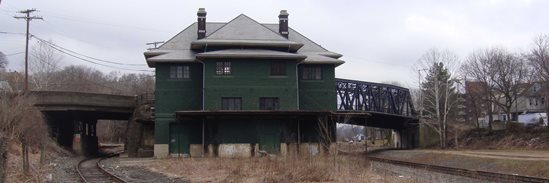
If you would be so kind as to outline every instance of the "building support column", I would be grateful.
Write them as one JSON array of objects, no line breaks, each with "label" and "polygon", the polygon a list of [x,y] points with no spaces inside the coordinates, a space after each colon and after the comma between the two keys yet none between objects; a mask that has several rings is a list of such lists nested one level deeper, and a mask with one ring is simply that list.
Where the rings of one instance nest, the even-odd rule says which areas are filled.
[{"label": "building support column", "polygon": [[298,118],[297,125],[297,151],[298,155],[300,153],[299,151],[301,142],[301,138],[300,125],[300,121]]},{"label": "building support column", "polygon": [[202,119],[202,157],[205,157],[205,149],[206,151],[205,144],[205,121],[203,117]]},{"label": "building support column", "polygon": [[91,119],[87,119],[80,122],[82,125],[81,140],[81,148],[84,155],[90,156],[97,155],[99,148],[98,139],[96,133],[96,125],[97,121],[95,119],[89,120]]}]

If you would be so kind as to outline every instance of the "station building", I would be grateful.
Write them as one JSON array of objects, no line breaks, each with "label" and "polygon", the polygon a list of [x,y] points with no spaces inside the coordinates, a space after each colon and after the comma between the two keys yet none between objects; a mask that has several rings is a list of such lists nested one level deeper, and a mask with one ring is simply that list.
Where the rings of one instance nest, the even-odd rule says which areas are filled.
[{"label": "station building", "polygon": [[179,156],[247,157],[263,154],[320,154],[329,152],[331,144],[335,139],[335,121],[330,119],[330,114],[336,111],[335,68],[345,62],[338,59],[343,55],[327,50],[290,27],[288,23],[288,13],[283,9],[278,16],[278,23],[260,23],[243,14],[225,23],[206,21],[206,11],[202,8],[197,11],[197,20],[158,48],[150,50],[144,53],[148,66],[155,69],[156,78],[155,95],[155,138],[154,157]]}]

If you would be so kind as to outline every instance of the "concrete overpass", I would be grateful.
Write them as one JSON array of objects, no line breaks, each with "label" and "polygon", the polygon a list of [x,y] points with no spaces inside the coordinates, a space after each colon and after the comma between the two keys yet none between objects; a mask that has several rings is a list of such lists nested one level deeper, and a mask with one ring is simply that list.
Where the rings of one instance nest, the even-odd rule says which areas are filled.
[{"label": "concrete overpass", "polygon": [[53,91],[32,91],[31,94],[35,102],[34,106],[38,108],[44,115],[50,130],[51,135],[55,138],[60,145],[69,148],[73,148],[73,136],[77,131],[80,135],[82,151],[87,154],[92,154],[97,152],[97,147],[98,143],[96,133],[96,124],[98,119],[109,120],[128,120],[131,118],[136,105],[136,96],[131,96],[76,92]]}]

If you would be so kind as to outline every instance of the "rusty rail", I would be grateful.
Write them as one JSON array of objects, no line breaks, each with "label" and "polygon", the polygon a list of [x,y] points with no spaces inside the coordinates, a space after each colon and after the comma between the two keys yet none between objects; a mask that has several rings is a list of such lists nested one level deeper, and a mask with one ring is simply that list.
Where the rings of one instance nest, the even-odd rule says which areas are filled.
[{"label": "rusty rail", "polygon": [[408,167],[418,169],[422,169],[430,171],[459,176],[467,177],[482,180],[501,182],[515,182],[538,183],[549,183],[549,179],[545,178],[520,175],[508,174],[492,172],[475,170],[460,168],[442,166],[427,164],[404,161],[375,157],[368,157],[370,161],[374,161]]},{"label": "rusty rail", "polygon": [[[104,179],[112,180],[114,182],[125,183],[128,182],[119,177],[107,171],[102,167],[100,166],[100,162],[104,160],[118,155],[123,152],[116,152],[118,153],[113,153],[100,158],[96,163],[96,167],[103,175]],[[89,181],[89,177],[87,177],[80,167],[83,162],[90,161],[94,159],[96,159],[99,157],[93,157],[91,158],[87,158],[81,161],[77,164],[76,169],[80,177],[80,179],[85,183],[92,182],[94,181]]]}]

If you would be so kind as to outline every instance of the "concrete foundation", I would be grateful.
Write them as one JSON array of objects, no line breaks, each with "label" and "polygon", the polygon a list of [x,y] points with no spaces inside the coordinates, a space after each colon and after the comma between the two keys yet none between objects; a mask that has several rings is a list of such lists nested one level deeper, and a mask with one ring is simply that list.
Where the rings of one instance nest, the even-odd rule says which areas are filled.
[{"label": "concrete foundation", "polygon": [[283,156],[287,156],[288,154],[288,148],[286,143],[281,143],[280,146],[280,155]]},{"label": "concrete foundation", "polygon": [[288,156],[297,156],[298,154],[298,144],[296,143],[291,143],[287,145],[288,153],[287,152]]},{"label": "concrete foundation", "polygon": [[220,144],[218,148],[218,156],[224,158],[244,158],[251,157],[252,155],[252,148],[251,144]]},{"label": "concrete foundation", "polygon": [[254,151],[253,157],[254,156],[255,157],[259,157],[260,155],[259,150],[260,152],[259,148],[259,144],[255,144],[253,145]]},{"label": "concrete foundation", "polygon": [[[218,144],[220,145],[209,144],[205,150],[201,144],[190,144],[190,154],[186,155],[180,154],[169,154],[169,148],[168,144],[154,144],[154,158],[165,158],[169,156],[174,157],[210,157],[233,158],[238,158],[261,157],[259,148],[259,144]],[[329,155],[336,152],[336,144],[331,144],[328,148],[324,148],[318,143],[303,143],[299,144],[295,143],[280,143],[280,151],[278,155],[283,156],[299,156],[297,155],[306,156]],[[203,150],[205,154],[203,155]]]},{"label": "concrete foundation", "polygon": [[164,158],[168,157],[169,153],[169,145],[167,144],[154,144],[154,157],[157,158]]},{"label": "concrete foundation", "polygon": [[72,146],[73,151],[77,154],[83,154],[81,142],[81,135],[79,134],[74,134]]},{"label": "concrete foundation", "polygon": [[320,154],[320,147],[318,143],[303,143],[299,144],[299,155],[306,155],[315,156]]},{"label": "concrete foundation", "polygon": [[190,156],[193,157],[202,157],[204,156],[203,152],[203,148],[202,144],[190,144]]}]

